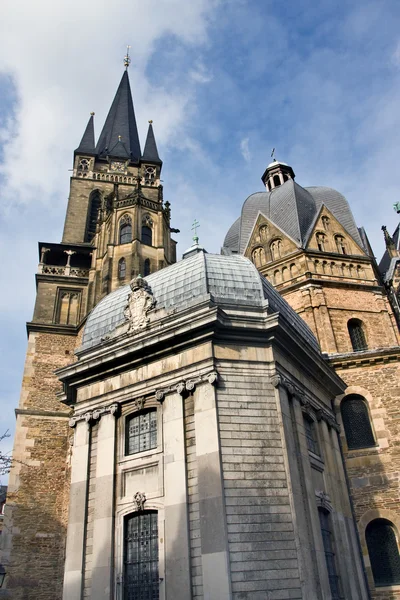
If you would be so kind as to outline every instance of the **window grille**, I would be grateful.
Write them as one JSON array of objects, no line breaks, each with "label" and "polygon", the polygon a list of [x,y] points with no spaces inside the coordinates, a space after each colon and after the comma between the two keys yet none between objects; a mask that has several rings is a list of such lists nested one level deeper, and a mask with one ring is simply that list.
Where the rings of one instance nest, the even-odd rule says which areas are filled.
[{"label": "window grille", "polygon": [[384,586],[400,584],[400,559],[398,546],[394,529],[391,523],[385,519],[376,519],[369,523],[366,529],[366,539],[374,580],[376,586]]},{"label": "window grille", "polygon": [[156,511],[146,511],[135,515],[127,516],[125,523],[124,558],[124,600],[159,600],[158,544],[158,515]]},{"label": "window grille", "polygon": [[126,275],[126,263],[125,258],[121,258],[119,261],[118,266],[118,278],[121,279],[125,279]]},{"label": "window grille", "polygon": [[353,350],[356,351],[362,351],[368,348],[366,341],[362,323],[359,319],[351,319],[348,323],[348,329]]},{"label": "window grille", "polygon": [[91,195],[89,203],[89,208],[88,212],[85,239],[86,242],[91,242],[96,232],[96,228],[98,217],[98,213],[100,208],[101,202],[101,197],[99,192],[95,190]]},{"label": "window grille", "polygon": [[338,576],[336,568],[334,548],[333,545],[333,538],[331,529],[330,516],[328,512],[322,509],[318,509],[322,537],[329,580],[332,598],[332,600],[340,600]]},{"label": "window grille", "polygon": [[142,228],[142,233],[141,238],[143,243],[148,245],[152,245],[152,229],[146,225],[143,225]]},{"label": "window grille", "polygon": [[368,409],[365,399],[360,396],[353,395],[345,398],[341,404],[341,412],[347,443],[348,449],[357,449],[375,446],[375,441],[370,421]]},{"label": "window grille", "polygon": [[308,450],[314,453],[319,455],[319,449],[317,440],[316,436],[315,427],[314,421],[304,415],[303,419],[305,431],[306,439]]},{"label": "window grille", "polygon": [[143,452],[157,447],[157,414],[156,409],[135,414],[127,419],[126,452],[127,455]]}]

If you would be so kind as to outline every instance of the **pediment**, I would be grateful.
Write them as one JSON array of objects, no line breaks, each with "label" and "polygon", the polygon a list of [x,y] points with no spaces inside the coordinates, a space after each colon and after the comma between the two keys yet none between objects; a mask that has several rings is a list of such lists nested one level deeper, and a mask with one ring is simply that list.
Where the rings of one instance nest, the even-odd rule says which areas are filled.
[{"label": "pediment", "polygon": [[260,212],[253,227],[244,255],[251,260],[259,268],[266,264],[276,261],[283,257],[296,251],[299,247],[293,239],[284,232],[273,222]]},{"label": "pediment", "polygon": [[335,253],[353,255],[365,255],[366,253],[355,241],[345,228],[341,224],[329,210],[325,205],[322,205],[317,216],[313,227],[307,241],[306,250],[313,250],[331,253]]}]

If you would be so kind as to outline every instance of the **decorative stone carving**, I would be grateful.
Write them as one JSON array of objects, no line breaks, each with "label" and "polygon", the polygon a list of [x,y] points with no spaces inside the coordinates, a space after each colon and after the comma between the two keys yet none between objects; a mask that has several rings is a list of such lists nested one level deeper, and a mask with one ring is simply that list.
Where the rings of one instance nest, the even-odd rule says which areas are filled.
[{"label": "decorative stone carving", "polygon": [[75,427],[77,423],[80,419],[78,417],[74,416],[69,419],[69,427],[74,428],[76,428]]},{"label": "decorative stone carving", "polygon": [[161,403],[163,402],[165,398],[165,394],[164,390],[156,390],[155,395],[156,400]]},{"label": "decorative stone carving", "polygon": [[116,417],[119,413],[120,406],[118,403],[114,403],[108,407],[109,411],[111,415]]},{"label": "decorative stone carving", "polygon": [[181,382],[176,386],[176,390],[178,394],[182,395],[186,388],[185,389],[185,384],[184,382]]},{"label": "decorative stone carving", "polygon": [[138,276],[130,281],[131,293],[128,298],[128,303],[125,309],[124,314],[125,318],[129,321],[129,332],[137,332],[147,327],[149,322],[148,312],[155,306],[155,300],[151,288],[141,276]]},{"label": "decorative stone carving", "polygon": [[191,380],[187,380],[185,384],[185,387],[187,391],[191,392],[195,390],[196,385],[195,381]]},{"label": "decorative stone carving", "polygon": [[215,371],[214,371],[205,376],[209,384],[214,385],[216,385],[218,381],[218,373]]},{"label": "decorative stone carving", "polygon": [[332,510],[332,505],[328,494],[322,490],[317,491],[316,489],[315,493],[317,501],[317,505],[322,507],[331,512]]},{"label": "decorative stone carving", "polygon": [[143,410],[143,409],[145,402],[145,398],[143,397],[141,397],[134,400],[134,401],[136,408],[138,411]]},{"label": "decorative stone carving", "polygon": [[282,379],[280,375],[278,374],[276,374],[271,377],[271,385],[272,383],[273,387],[278,388],[282,383]]},{"label": "decorative stone carving", "polygon": [[144,509],[144,505],[146,501],[146,495],[142,492],[139,491],[135,493],[134,497],[134,501],[136,505],[136,510],[139,511],[143,511]]}]

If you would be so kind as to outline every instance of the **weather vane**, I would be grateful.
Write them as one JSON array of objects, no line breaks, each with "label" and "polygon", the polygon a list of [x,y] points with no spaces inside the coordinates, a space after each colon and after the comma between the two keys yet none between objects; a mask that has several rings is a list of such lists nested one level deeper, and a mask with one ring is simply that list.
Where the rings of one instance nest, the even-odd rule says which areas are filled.
[{"label": "weather vane", "polygon": [[197,231],[198,227],[200,227],[199,223],[195,218],[191,229],[194,231],[193,241],[197,244],[198,244],[199,239],[197,235]]},{"label": "weather vane", "polygon": [[275,161],[275,155],[274,157],[275,153],[275,147],[274,147],[271,152],[271,159],[272,157]]},{"label": "weather vane", "polygon": [[129,54],[129,51],[131,47],[129,44],[127,47],[127,52],[124,58],[124,65],[127,70],[129,66],[131,61]]}]

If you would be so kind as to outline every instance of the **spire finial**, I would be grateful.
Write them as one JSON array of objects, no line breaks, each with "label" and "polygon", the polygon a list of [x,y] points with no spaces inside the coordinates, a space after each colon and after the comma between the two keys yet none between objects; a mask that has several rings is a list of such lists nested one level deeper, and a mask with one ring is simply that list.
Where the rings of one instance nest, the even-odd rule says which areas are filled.
[{"label": "spire finial", "polygon": [[95,114],[95,112],[90,112],[90,116],[94,116]]},{"label": "spire finial", "polygon": [[131,47],[130,45],[127,45],[127,52],[124,58],[124,65],[126,69],[127,70],[130,64],[131,60],[129,55],[129,51]]},{"label": "spire finial", "polygon": [[151,124],[153,123],[153,120],[149,120],[148,123]]},{"label": "spire finial", "polygon": [[194,231],[193,242],[194,240],[195,244],[198,244],[199,240],[198,236],[197,235],[197,230],[199,226],[200,226],[198,221],[195,218],[191,229]]}]

